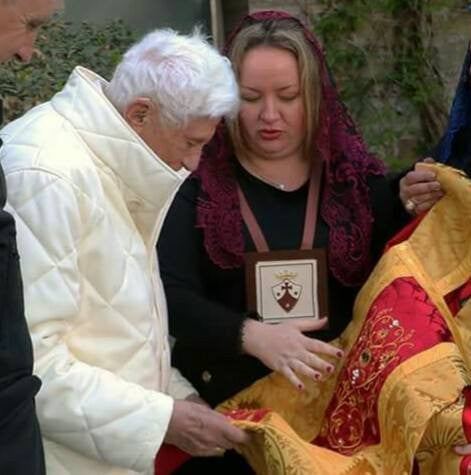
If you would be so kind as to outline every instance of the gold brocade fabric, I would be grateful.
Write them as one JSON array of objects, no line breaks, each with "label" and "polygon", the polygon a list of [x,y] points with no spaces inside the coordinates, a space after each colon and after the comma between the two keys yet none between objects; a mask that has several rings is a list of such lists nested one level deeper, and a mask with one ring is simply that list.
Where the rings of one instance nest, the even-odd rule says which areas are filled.
[{"label": "gold brocade fabric", "polygon": [[[345,359],[333,376],[322,382],[305,381],[307,390],[300,392],[279,374],[274,373],[254,384],[220,406],[220,410],[229,411],[238,425],[254,433],[252,443],[241,451],[258,474],[273,475],[328,475],[401,474],[459,475],[466,461],[452,450],[454,444],[468,443],[462,420],[466,402],[463,392],[471,382],[471,301],[465,302],[454,317],[444,297],[471,281],[471,182],[459,172],[441,165],[426,165],[436,170],[445,195],[422,220],[406,240],[392,247],[385,253],[356,299],[352,323],[334,344],[345,350]],[[404,289],[416,298],[417,307],[406,306],[401,310],[401,293]],[[398,304],[394,307],[387,307],[391,293]],[[428,312],[427,320],[422,314]]]}]

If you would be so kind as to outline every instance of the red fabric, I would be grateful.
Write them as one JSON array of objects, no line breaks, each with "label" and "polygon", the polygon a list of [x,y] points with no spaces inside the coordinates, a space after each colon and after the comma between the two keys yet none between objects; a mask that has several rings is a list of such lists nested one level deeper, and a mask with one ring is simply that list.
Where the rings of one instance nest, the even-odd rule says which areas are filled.
[{"label": "red fabric", "polygon": [[468,456],[464,456],[460,464],[460,475],[467,475],[470,473],[471,469],[471,455],[466,455]]},{"label": "red fabric", "polygon": [[225,415],[234,420],[241,420],[255,422],[259,422],[264,419],[267,414],[272,411],[269,409],[238,409],[240,410],[226,411]]},{"label": "red fabric", "polygon": [[463,391],[463,394],[465,398],[465,405],[462,416],[462,420],[463,430],[465,434],[467,441],[471,443],[471,387],[467,386]]},{"label": "red fabric", "polygon": [[[465,398],[465,405],[463,410],[462,419],[462,424],[465,435],[468,443],[471,443],[471,387],[467,386],[463,391],[463,394]],[[462,458],[460,465],[460,475],[467,475],[471,467],[471,455],[467,455]]]},{"label": "red fabric", "polygon": [[163,444],[158,453],[155,459],[154,468],[156,475],[170,475],[182,465],[182,464],[192,457],[189,454],[183,451],[172,445],[167,444]]},{"label": "red fabric", "polygon": [[[286,13],[269,11],[255,13],[244,18],[237,29],[233,32],[226,48],[227,52],[237,34],[245,25],[262,22],[268,31],[275,21],[289,22],[291,27],[301,28],[319,64],[322,98],[319,114],[319,124],[315,139],[316,159],[322,160],[325,166],[323,193],[321,197],[320,212],[329,228],[329,267],[334,276],[345,285],[358,285],[363,283],[371,269],[371,238],[373,218],[369,200],[369,189],[365,178],[372,175],[383,175],[385,170],[384,164],[368,153],[364,143],[344,105],[340,100],[334,84],[329,73],[322,48],[316,38],[298,20]],[[243,228],[233,168],[231,147],[227,138],[224,124],[222,124],[210,143],[205,147],[199,167],[193,176],[200,180],[202,192],[197,207],[197,227],[202,228],[204,235],[204,245],[212,261],[221,268],[233,268],[242,266],[244,250]]]},{"label": "red fabric", "polygon": [[[163,444],[155,459],[154,465],[155,475],[170,475],[188,460],[192,457],[192,456],[172,445],[167,444]],[[248,420],[254,422],[259,422],[272,410],[266,409],[262,409],[250,410],[243,409],[239,410],[229,411],[225,413],[228,417],[234,420]]]},{"label": "red fabric", "polygon": [[412,234],[426,215],[425,212],[414,219],[403,228],[394,236],[388,242],[385,247],[384,253],[396,245],[401,243],[408,239]]},{"label": "red fabric", "polygon": [[397,366],[413,356],[426,350],[443,341],[451,341],[451,335],[444,320],[425,292],[412,277],[397,279],[382,291],[371,306],[359,336],[347,358],[339,377],[335,393],[326,411],[324,422],[320,434],[312,443],[326,447],[346,455],[351,455],[368,446],[378,443],[380,439],[377,411],[378,398],[385,380]]}]

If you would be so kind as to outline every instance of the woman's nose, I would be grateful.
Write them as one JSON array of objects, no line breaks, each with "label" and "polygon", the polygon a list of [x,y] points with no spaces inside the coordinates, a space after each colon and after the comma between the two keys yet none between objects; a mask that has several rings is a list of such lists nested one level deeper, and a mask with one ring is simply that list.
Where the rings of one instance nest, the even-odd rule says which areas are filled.
[{"label": "woman's nose", "polygon": [[269,122],[271,122],[277,119],[278,118],[278,114],[276,104],[274,100],[270,98],[267,98],[263,103],[261,114],[260,116],[262,120]]}]

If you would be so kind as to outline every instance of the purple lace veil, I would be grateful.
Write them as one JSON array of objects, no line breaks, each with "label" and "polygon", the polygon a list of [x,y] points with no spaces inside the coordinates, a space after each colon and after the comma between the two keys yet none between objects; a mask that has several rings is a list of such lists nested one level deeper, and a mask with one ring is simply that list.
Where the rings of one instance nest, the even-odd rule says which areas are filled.
[{"label": "purple lace veil", "polygon": [[[315,147],[325,166],[323,193],[320,202],[320,212],[329,229],[328,264],[331,272],[342,284],[352,286],[362,284],[371,269],[370,249],[373,219],[369,199],[369,189],[365,179],[370,175],[383,175],[385,171],[384,164],[367,152],[364,142],[358,133],[346,108],[339,98],[327,67],[323,50],[314,35],[296,19],[287,13],[276,11],[263,11],[246,16],[231,35],[226,50],[230,47],[238,32],[246,26],[258,22],[282,21],[288,19],[296,22],[303,28],[305,37],[319,66],[322,96],[319,114],[319,125],[315,135]],[[232,150],[224,125],[222,123],[211,142],[205,147],[199,168],[193,176],[201,181],[201,190],[197,206],[197,226],[203,230],[205,248],[211,260],[218,266],[227,269],[243,266],[244,244],[242,222],[233,166],[231,162]]]}]

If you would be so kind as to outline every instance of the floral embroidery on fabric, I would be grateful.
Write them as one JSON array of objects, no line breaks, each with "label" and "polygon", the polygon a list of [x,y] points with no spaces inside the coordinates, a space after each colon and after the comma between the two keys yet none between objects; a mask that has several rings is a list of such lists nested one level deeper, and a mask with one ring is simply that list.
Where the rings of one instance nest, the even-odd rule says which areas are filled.
[{"label": "floral embroidery on fabric", "polygon": [[377,414],[379,393],[388,375],[405,360],[443,341],[451,341],[451,336],[442,317],[425,292],[413,278],[402,278],[395,281],[380,293],[371,307],[358,338],[339,376],[336,391],[325,414],[325,418],[320,434],[315,440],[315,444],[331,448],[345,455],[351,455],[365,447],[379,442],[379,426]]},{"label": "floral embroidery on fabric", "polygon": [[[227,52],[235,36],[243,26],[254,22],[282,20],[290,21],[302,27],[305,35],[319,64],[323,100],[319,112],[319,123],[314,146],[325,166],[324,184],[320,207],[320,214],[329,227],[329,268],[337,279],[346,285],[358,285],[363,283],[371,269],[370,247],[373,218],[369,202],[369,190],[366,178],[373,175],[384,175],[385,165],[369,153],[348,112],[339,97],[328,70],[323,49],[314,36],[295,18],[283,12],[257,12],[246,17],[232,35],[226,48]],[[223,123],[212,140],[204,149],[200,165],[194,176],[201,181],[201,194],[197,208],[197,226],[203,230],[205,247],[211,260],[221,268],[234,268],[243,265],[244,242],[242,232],[242,221],[231,161],[232,154]]]}]

